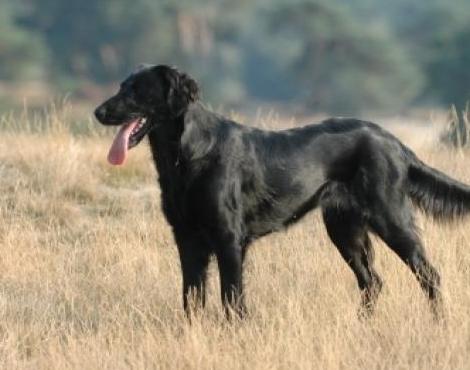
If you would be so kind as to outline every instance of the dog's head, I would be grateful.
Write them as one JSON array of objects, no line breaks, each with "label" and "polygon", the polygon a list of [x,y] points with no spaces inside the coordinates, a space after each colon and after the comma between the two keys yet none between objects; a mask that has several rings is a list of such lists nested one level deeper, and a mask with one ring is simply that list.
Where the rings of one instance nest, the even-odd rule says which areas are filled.
[{"label": "dog's head", "polygon": [[116,166],[124,163],[127,155],[127,150],[138,145],[145,135],[158,125],[165,124],[171,124],[172,120],[184,114],[189,104],[197,100],[199,92],[197,83],[187,75],[174,68],[163,65],[156,66],[141,66],[125,80],[121,84],[117,94],[108,99],[95,110],[95,115],[98,121],[105,125],[121,126],[108,154],[108,161]]}]

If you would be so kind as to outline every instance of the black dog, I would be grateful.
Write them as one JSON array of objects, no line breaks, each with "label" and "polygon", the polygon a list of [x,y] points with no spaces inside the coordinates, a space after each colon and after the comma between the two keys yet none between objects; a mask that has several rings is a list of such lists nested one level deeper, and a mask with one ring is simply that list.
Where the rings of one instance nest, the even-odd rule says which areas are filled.
[{"label": "black dog", "polygon": [[189,299],[192,294],[195,305],[204,305],[206,272],[210,256],[216,254],[219,268],[223,301],[228,313],[232,309],[241,316],[244,312],[242,274],[243,262],[249,245],[254,239],[289,226],[318,205],[321,209],[328,234],[355,274],[362,293],[362,306],[366,314],[372,312],[382,284],[373,266],[374,255],[368,233],[375,232],[409,266],[429,298],[436,313],[440,300],[440,277],[426,257],[414,224],[412,202],[439,219],[460,217],[470,210],[470,188],[427,166],[396,138],[373,123],[352,119],[329,119],[319,124],[277,132],[261,130],[244,126],[211,112],[198,102],[198,85],[190,77],[170,67],[161,65],[144,67],[124,80],[118,93],[95,110],[96,117],[102,124],[122,126],[107,157],[112,164],[123,164],[129,148],[135,147],[147,134],[159,177],[163,211],[173,230],[180,257],[183,276],[183,300],[186,313],[191,310]]}]

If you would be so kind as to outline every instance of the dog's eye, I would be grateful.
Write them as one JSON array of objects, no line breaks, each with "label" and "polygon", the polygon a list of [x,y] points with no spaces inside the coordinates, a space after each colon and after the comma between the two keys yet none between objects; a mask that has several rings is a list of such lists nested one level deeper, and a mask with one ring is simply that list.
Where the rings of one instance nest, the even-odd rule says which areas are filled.
[{"label": "dog's eye", "polygon": [[120,87],[120,93],[124,94],[128,97],[135,97],[135,90],[132,85],[128,84],[121,84]]}]

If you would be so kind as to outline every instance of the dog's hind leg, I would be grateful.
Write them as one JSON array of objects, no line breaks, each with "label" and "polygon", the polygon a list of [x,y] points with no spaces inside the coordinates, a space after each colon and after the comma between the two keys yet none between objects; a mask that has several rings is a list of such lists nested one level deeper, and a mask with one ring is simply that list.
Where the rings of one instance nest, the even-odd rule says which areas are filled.
[{"label": "dog's hind leg", "polygon": [[401,209],[398,217],[392,217],[396,213],[390,211],[388,206],[381,207],[381,211],[370,219],[370,225],[373,231],[399,256],[401,260],[407,264],[416,277],[430,301],[432,310],[436,318],[440,317],[442,313],[442,299],[440,291],[440,276],[436,270],[427,259],[426,254],[416,230],[411,208],[405,201]]},{"label": "dog's hind leg", "polygon": [[361,316],[368,316],[373,313],[378,296],[381,290],[382,284],[381,279],[373,268],[374,252],[367,231],[367,226],[361,214],[351,209],[343,209],[333,206],[323,208],[323,217],[327,232],[330,238],[337,248],[341,255],[351,268],[356,276],[359,287],[361,291]]}]

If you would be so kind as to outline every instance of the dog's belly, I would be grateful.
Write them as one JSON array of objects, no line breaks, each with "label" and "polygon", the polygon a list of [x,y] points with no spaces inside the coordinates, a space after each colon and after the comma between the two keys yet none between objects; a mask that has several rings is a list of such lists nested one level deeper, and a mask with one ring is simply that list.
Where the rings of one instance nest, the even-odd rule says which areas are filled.
[{"label": "dog's belly", "polygon": [[322,184],[318,184],[314,189],[303,189],[299,192],[293,192],[281,195],[271,197],[267,197],[258,202],[255,206],[245,209],[244,218],[247,233],[252,238],[268,234],[272,232],[279,231],[301,219],[307,213],[312,210],[317,206],[321,192]]}]

